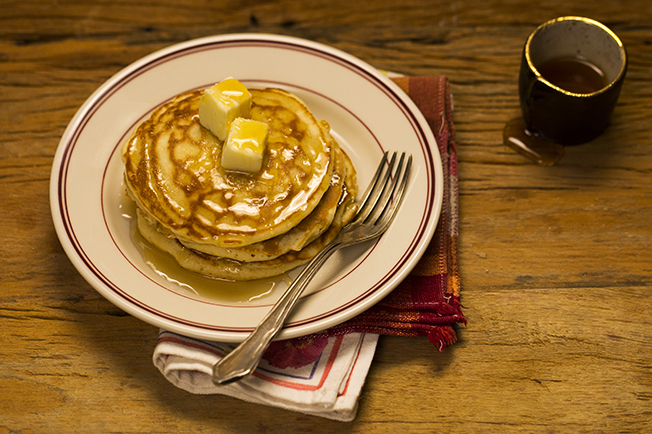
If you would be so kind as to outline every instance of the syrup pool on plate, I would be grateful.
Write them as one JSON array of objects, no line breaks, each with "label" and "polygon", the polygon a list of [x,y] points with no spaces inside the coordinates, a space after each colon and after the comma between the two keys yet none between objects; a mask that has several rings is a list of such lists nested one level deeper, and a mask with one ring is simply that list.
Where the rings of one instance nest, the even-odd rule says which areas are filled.
[{"label": "syrup pool on plate", "polygon": [[145,262],[155,274],[172,285],[167,286],[183,295],[214,302],[239,303],[246,303],[265,298],[273,293],[275,288],[281,285],[285,286],[290,284],[290,277],[286,274],[272,278],[243,282],[230,281],[211,278],[184,269],[176,262],[172,256],[157,249],[141,236],[137,228],[135,204],[128,197],[125,191],[120,196],[120,209],[122,217],[130,221],[130,233],[131,239]]}]

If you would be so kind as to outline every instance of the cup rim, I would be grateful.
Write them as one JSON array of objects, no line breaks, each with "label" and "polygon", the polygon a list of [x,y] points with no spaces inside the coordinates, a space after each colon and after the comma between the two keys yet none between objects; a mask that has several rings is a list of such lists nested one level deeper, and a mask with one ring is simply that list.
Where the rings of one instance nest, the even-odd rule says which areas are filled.
[{"label": "cup rim", "polygon": [[[531,33],[526,41],[525,48],[525,56],[528,66],[535,74],[538,80],[544,83],[550,87],[566,95],[577,97],[589,97],[606,92],[613,87],[619,82],[626,72],[628,60],[626,50],[623,43],[613,31],[603,24],[590,18],[577,16],[562,16],[550,20],[540,25]],[[530,46],[533,39],[542,29],[562,21],[579,21],[599,27],[615,41],[621,53],[623,60],[621,64],[620,70],[614,79],[604,87],[597,91],[590,93],[577,93],[566,90],[557,86],[545,79],[534,65],[530,55]]]}]

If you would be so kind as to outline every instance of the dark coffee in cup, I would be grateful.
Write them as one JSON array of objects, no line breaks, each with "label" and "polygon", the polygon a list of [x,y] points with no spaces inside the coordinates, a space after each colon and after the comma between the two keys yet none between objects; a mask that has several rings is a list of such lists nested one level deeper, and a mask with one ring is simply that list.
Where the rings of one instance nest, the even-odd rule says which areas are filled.
[{"label": "dark coffee in cup", "polygon": [[589,61],[579,57],[560,57],[544,62],[537,68],[544,79],[556,86],[569,92],[581,94],[587,94],[596,92],[602,89],[608,85],[604,72],[598,67]]}]

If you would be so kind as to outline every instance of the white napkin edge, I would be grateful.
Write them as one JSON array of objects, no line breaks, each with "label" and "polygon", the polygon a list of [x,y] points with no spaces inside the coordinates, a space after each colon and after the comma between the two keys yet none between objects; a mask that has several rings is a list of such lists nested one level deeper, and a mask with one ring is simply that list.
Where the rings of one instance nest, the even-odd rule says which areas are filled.
[{"label": "white napkin edge", "polygon": [[212,373],[213,367],[221,357],[216,354],[186,345],[169,342],[158,342],[153,355],[153,362],[166,379],[179,388],[195,394],[220,394],[230,396],[247,402],[271,406],[315,416],[346,422],[353,421],[357,413],[359,398],[373,359],[379,335],[368,333],[352,333],[345,336],[348,342],[337,356],[337,363],[344,363],[343,369],[333,369],[329,375],[338,375],[342,377],[331,379],[339,386],[337,391],[329,390],[324,402],[306,404],[300,400],[293,400],[288,396],[284,397],[274,393],[270,394],[259,387],[260,381],[251,377],[223,386],[217,386],[212,383]]}]

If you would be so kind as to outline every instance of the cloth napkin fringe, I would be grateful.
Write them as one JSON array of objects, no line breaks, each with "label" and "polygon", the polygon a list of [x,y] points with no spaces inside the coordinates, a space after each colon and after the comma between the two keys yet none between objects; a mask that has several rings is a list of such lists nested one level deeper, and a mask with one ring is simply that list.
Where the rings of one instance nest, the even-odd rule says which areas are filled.
[{"label": "cloth napkin fringe", "polygon": [[457,337],[454,329],[450,326],[438,326],[431,329],[428,334],[428,341],[436,347],[437,347],[439,351],[443,351],[447,347],[451,345],[457,341]]}]

